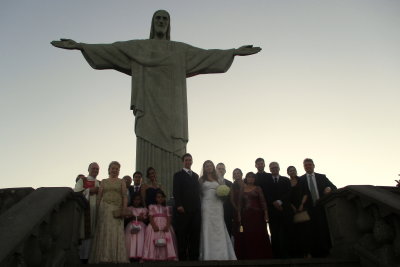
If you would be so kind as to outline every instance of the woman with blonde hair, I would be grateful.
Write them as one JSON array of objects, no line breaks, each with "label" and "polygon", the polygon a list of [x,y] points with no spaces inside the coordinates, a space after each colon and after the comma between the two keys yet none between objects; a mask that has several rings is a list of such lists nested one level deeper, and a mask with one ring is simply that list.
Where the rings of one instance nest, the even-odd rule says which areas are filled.
[{"label": "woman with blonde hair", "polygon": [[102,180],[97,198],[98,214],[98,218],[94,240],[89,261],[89,263],[129,263],[125,244],[124,227],[124,222],[123,217],[126,211],[127,205],[127,193],[126,184],[123,179],[118,178],[120,169],[120,164],[116,161],[112,161],[108,167],[109,178]]}]

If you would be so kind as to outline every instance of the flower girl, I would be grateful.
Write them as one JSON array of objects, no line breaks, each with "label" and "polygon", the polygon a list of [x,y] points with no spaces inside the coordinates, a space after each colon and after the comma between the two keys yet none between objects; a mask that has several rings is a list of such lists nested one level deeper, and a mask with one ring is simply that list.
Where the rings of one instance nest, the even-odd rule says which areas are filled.
[{"label": "flower girl", "polygon": [[171,226],[171,217],[172,215],[169,207],[166,207],[166,196],[161,190],[156,193],[156,201],[157,205],[149,205],[149,213],[150,223],[146,230],[143,259],[147,261],[177,260],[176,245],[175,235],[172,227]]},{"label": "flower girl", "polygon": [[143,221],[146,221],[148,216],[148,212],[146,208],[143,207],[142,203],[142,199],[139,193],[133,197],[133,206],[127,208],[130,213],[132,214],[127,217],[133,217],[133,220],[126,226],[125,231],[125,239],[127,251],[127,254],[131,261],[136,261],[140,260],[143,256],[143,251],[145,239],[146,225]]}]

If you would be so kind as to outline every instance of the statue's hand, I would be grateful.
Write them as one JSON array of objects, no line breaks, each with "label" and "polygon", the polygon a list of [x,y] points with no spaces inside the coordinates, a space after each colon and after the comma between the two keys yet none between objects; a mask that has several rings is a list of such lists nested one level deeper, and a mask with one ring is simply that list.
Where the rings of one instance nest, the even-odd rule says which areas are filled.
[{"label": "statue's hand", "polygon": [[235,55],[241,56],[245,56],[255,54],[261,51],[261,48],[259,47],[253,47],[253,45],[246,45],[234,50],[234,55],[237,56]]},{"label": "statue's hand", "polygon": [[76,49],[81,50],[82,48],[81,44],[74,41],[75,40],[67,39],[60,39],[60,41],[52,41],[51,44],[56,47],[66,49],[72,50]]}]

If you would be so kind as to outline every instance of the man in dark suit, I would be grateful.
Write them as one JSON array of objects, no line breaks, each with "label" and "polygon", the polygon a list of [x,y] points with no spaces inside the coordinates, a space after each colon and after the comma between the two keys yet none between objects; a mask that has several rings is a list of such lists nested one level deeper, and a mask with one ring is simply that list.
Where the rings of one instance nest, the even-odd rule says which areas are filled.
[{"label": "man in dark suit", "polygon": [[274,258],[289,258],[290,245],[289,234],[293,218],[293,213],[290,204],[290,195],[291,187],[290,180],[286,177],[279,175],[280,169],[278,162],[270,162],[269,167],[271,172],[270,176],[266,178],[265,185],[266,189],[265,196],[267,202],[269,217],[269,225],[271,233],[271,241]]},{"label": "man in dark suit", "polygon": [[182,170],[174,174],[173,181],[173,195],[175,203],[175,215],[176,213],[175,224],[176,228],[175,231],[177,236],[179,260],[183,261],[188,260],[197,261],[199,257],[200,234],[201,228],[201,206],[199,176],[191,170],[192,161],[192,157],[188,152],[182,156],[183,166]]},{"label": "man in dark suit", "polygon": [[308,211],[311,219],[310,223],[312,231],[311,242],[312,244],[311,253],[313,257],[324,257],[328,256],[330,247],[331,247],[330,240],[329,231],[324,210],[318,203],[318,200],[325,195],[330,193],[337,188],[324,174],[314,173],[315,166],[313,160],[307,157],[303,162],[303,164],[306,174],[300,177],[300,180],[304,185],[307,191],[307,200],[303,208]]},{"label": "man in dark suit", "polygon": [[262,190],[265,197],[266,197],[267,191],[267,182],[272,178],[271,174],[264,171],[265,167],[265,162],[263,158],[257,158],[255,162],[255,167],[257,168],[256,179],[255,184],[261,187]]},{"label": "man in dark suit", "polygon": [[[226,198],[223,204],[224,212],[224,218],[228,233],[231,238],[232,236],[233,221],[234,209],[231,202],[229,197],[227,198]],[[224,180],[225,185],[227,185],[231,190],[233,184],[232,182],[224,178],[225,172],[226,174],[226,168],[224,164],[225,163],[218,163],[216,166],[216,170],[219,177]]]},{"label": "man in dark suit", "polygon": [[133,194],[140,194],[141,192],[142,175],[143,174],[139,171],[136,171],[133,175]]}]

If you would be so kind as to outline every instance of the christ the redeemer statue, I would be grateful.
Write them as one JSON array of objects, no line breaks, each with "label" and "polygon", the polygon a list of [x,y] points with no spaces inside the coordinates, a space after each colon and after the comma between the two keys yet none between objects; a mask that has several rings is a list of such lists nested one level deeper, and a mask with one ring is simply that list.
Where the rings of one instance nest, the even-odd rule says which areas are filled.
[{"label": "christ the redeemer statue", "polygon": [[170,41],[170,14],[164,10],[159,10],[154,13],[152,20],[150,38],[145,40],[134,40],[117,42],[110,44],[92,44],[78,43],[69,39],[63,39],[51,42],[54,46],[65,49],[75,49],[80,50],[89,64],[95,69],[113,69],[132,76],[131,108],[135,116],[135,132],[137,137],[136,158],[136,169],[144,173],[149,166],[156,168],[158,179],[169,194],[172,187],[172,174],[181,168],[181,156],[185,153],[188,140],[188,117],[186,83],[186,78],[199,74],[216,73],[226,72],[230,67],[235,55],[243,56],[258,53],[262,48],[250,46],[244,46],[237,49],[221,50],[214,49],[208,50],[197,48],[181,42]]}]

